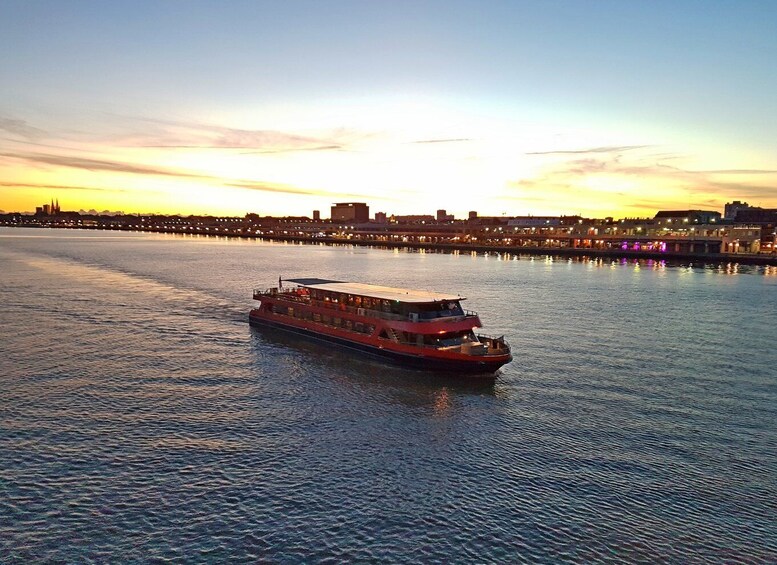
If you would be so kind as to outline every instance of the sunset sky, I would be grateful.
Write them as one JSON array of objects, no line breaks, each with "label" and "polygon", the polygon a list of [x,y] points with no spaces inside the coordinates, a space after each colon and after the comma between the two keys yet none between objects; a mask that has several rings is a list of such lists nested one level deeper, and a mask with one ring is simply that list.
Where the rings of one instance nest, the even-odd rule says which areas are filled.
[{"label": "sunset sky", "polygon": [[724,1],[400,1],[224,1],[108,2],[0,0],[0,210],[28,211],[57,197],[64,210],[93,209],[131,212],[306,215],[340,201],[366,201],[373,212],[430,213],[441,207],[461,218],[471,209],[483,215],[568,214],[625,217],[653,215],[657,209],[722,209],[724,203],[736,199],[777,208],[777,1]]}]

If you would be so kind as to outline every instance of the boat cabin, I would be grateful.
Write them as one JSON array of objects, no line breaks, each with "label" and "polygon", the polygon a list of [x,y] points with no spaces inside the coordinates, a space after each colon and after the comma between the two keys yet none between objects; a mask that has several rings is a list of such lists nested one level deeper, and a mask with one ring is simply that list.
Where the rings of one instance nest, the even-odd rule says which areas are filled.
[{"label": "boat cabin", "polygon": [[402,318],[417,321],[431,320],[444,317],[466,316],[460,302],[463,297],[437,293],[356,283],[349,283],[319,279],[289,279],[284,282],[298,283],[300,295],[327,306],[349,310],[353,308],[397,315]]}]

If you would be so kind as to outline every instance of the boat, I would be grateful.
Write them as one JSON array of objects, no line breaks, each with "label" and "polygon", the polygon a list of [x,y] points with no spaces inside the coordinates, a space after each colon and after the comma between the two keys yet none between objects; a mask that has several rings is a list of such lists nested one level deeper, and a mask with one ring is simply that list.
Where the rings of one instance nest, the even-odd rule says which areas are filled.
[{"label": "boat", "polygon": [[471,375],[493,375],[498,369],[512,360],[511,349],[503,337],[493,337],[474,333],[482,325],[478,314],[461,308],[463,296],[317,278],[279,279],[277,287],[254,289],[253,298],[261,304],[250,311],[249,322],[254,325],[274,328],[328,342],[409,367]]}]

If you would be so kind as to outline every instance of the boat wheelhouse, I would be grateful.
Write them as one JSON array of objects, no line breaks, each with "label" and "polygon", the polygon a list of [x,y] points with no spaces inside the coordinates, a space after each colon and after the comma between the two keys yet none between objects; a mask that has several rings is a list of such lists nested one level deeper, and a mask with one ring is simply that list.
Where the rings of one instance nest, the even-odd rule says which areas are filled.
[{"label": "boat wheelhouse", "polygon": [[313,278],[279,279],[278,287],[254,290],[253,298],[261,302],[259,307],[250,311],[249,319],[252,324],[270,326],[365,352],[403,365],[462,373],[480,374],[493,373],[501,366],[511,361],[511,350],[504,338],[481,335],[474,333],[482,324],[477,314],[461,307],[462,296],[359,283]]}]

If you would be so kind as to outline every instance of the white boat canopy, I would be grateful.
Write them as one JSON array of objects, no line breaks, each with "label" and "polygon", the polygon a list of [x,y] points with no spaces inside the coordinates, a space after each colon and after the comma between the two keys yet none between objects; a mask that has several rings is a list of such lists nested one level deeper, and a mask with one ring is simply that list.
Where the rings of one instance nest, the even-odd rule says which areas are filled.
[{"label": "white boat canopy", "polygon": [[439,293],[428,291],[398,288],[359,283],[310,278],[301,278],[297,279],[283,279],[283,281],[297,284],[306,287],[325,291],[350,294],[360,296],[409,303],[426,303],[460,301],[466,298],[456,295]]}]

